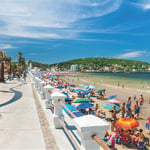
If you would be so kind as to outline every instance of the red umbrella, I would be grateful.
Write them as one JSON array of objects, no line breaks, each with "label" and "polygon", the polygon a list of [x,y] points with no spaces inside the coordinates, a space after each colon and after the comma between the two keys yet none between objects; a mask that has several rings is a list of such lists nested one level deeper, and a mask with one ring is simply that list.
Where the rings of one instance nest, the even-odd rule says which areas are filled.
[{"label": "red umbrella", "polygon": [[130,118],[128,118],[124,117],[126,118],[121,118],[116,121],[115,125],[117,128],[128,129],[133,129],[139,126],[139,122],[137,120]]}]

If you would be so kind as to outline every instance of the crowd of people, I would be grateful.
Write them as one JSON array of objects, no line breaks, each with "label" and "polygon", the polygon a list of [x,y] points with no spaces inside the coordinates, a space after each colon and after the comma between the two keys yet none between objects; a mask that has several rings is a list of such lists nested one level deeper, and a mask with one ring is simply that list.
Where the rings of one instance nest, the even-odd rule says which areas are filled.
[{"label": "crowd of people", "polygon": [[[120,110],[116,109],[116,106],[113,106],[111,110],[110,109],[111,115],[111,131],[110,133],[106,132],[104,138],[106,140],[107,140],[109,144],[109,140],[110,142],[112,147],[114,147],[115,143],[122,143],[127,146],[130,146],[135,145],[139,148],[146,148],[146,145],[149,145],[149,139],[144,135],[143,130],[144,129],[140,129],[138,130],[137,128],[131,129],[122,129],[116,128],[115,124],[118,119],[121,118],[130,118],[138,120],[140,119],[141,110],[143,107],[144,100],[144,96],[141,94],[139,98],[135,96],[133,98],[129,97],[128,98],[126,102],[123,102],[120,106]],[[84,110],[79,110],[84,114],[90,114],[95,115],[101,118],[106,118],[106,112],[101,109],[97,103],[95,103],[94,107]],[[87,98],[91,100],[93,96],[97,95],[96,90],[94,89],[89,89],[92,91],[87,94],[83,95],[81,93],[83,92],[78,92],[76,96],[73,94],[71,97],[73,101],[77,98]],[[75,87],[71,87],[69,83],[66,83],[62,81],[58,81],[56,85],[57,86],[62,85],[65,87],[63,92],[70,93],[74,92],[76,88]],[[98,96],[99,96],[102,98],[100,99],[106,100],[107,99],[105,93],[105,91],[101,92]],[[149,120],[146,124],[146,127],[149,131],[150,129],[150,118],[149,116]],[[114,135],[116,136],[112,136],[112,133],[116,134]]]},{"label": "crowd of people", "polygon": [[[132,101],[131,97],[129,97],[126,103],[124,101],[121,105],[121,109],[119,110],[116,109],[116,106],[113,106],[112,110],[110,111],[111,113],[111,132],[115,132],[115,136],[113,136],[111,135],[113,138],[110,139],[110,135],[108,134],[109,133],[105,131],[104,140],[108,140],[109,141],[108,144],[108,146],[110,141],[111,141],[111,145],[113,148],[115,144],[114,143],[124,144],[127,146],[131,146],[136,145],[138,149],[143,149],[143,150],[147,148],[146,145],[149,145],[149,138],[144,135],[143,133],[143,129],[139,129],[139,131],[137,128],[129,129],[121,129],[117,128],[115,124],[117,120],[121,117],[122,118],[130,118],[138,120],[141,112],[140,110],[143,106],[144,98],[142,94],[141,94],[138,100],[135,96]],[[148,119],[148,122],[146,122],[146,127],[149,131],[150,129],[150,116]]]},{"label": "crowd of people", "polygon": [[16,72],[12,75],[8,75],[8,80],[13,80],[11,79],[17,78],[19,82],[22,77],[25,83],[26,82],[27,72],[28,71],[20,72],[18,71]]}]

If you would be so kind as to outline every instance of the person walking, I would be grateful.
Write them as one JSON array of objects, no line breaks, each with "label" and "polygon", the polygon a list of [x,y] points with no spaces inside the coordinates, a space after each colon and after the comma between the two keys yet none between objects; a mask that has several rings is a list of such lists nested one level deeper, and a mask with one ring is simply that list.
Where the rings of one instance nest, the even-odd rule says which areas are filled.
[{"label": "person walking", "polygon": [[27,76],[25,71],[24,70],[23,77],[23,78],[26,83],[26,78]]}]

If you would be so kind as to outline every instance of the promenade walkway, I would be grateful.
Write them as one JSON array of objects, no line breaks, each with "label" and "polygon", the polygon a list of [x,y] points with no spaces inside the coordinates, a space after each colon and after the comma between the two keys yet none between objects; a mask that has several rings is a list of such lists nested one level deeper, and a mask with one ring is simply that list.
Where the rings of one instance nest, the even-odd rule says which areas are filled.
[{"label": "promenade walkway", "polygon": [[25,83],[15,80],[11,81],[8,81],[6,84],[0,83],[0,116],[1,114],[0,121],[0,149],[3,150],[16,150],[27,149],[31,150],[36,149],[36,150],[51,149],[56,149],[53,144],[51,147],[46,145],[45,142],[45,137],[43,135],[37,111],[32,92],[32,87],[30,82]]}]

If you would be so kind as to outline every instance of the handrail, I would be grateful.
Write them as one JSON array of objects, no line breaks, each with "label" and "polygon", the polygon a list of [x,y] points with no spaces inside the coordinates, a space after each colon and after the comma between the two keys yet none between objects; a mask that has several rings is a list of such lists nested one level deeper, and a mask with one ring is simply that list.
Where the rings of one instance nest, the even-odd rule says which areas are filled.
[{"label": "handrail", "polygon": [[91,137],[105,150],[111,150],[98,136],[94,135]]},{"label": "handrail", "polygon": [[64,104],[60,99],[59,102],[62,106],[63,105],[64,108],[70,113],[72,117],[76,118],[76,114],[75,116]]},{"label": "handrail", "polygon": [[68,130],[60,118],[58,118],[58,120],[66,132],[70,139],[76,149],[76,150],[80,150],[79,146],[77,145],[75,141],[72,137]]}]

